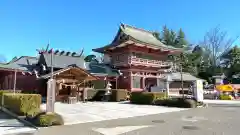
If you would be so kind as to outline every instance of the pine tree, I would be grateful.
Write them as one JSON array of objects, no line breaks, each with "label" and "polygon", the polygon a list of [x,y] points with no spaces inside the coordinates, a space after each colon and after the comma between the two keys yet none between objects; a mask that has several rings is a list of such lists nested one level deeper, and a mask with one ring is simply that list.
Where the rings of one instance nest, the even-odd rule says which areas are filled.
[{"label": "pine tree", "polygon": [[177,45],[174,47],[183,48],[185,45],[185,48],[187,44],[188,46],[188,43],[185,37],[185,34],[181,28],[180,29],[178,32],[178,36],[177,36],[175,45]]},{"label": "pine tree", "polygon": [[170,38],[168,42],[170,43],[167,45],[175,46],[176,38],[176,34],[172,29],[170,32],[170,37],[169,35]]},{"label": "pine tree", "polygon": [[161,37],[159,32],[155,31],[154,33],[153,31],[153,36],[154,36],[160,41],[162,41]]},{"label": "pine tree", "polygon": [[170,45],[171,39],[171,34],[169,30],[166,25],[163,27],[162,36],[162,42],[166,45]]}]

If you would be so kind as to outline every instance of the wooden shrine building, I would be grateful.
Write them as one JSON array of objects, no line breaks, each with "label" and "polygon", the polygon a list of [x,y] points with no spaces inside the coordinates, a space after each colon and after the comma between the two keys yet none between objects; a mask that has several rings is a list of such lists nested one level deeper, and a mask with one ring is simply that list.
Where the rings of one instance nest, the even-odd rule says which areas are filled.
[{"label": "wooden shrine building", "polygon": [[169,73],[173,67],[173,63],[167,60],[169,54],[174,53],[178,53],[182,51],[181,49],[175,48],[169,45],[166,45],[161,42],[155,37],[153,32],[131,26],[125,24],[121,24],[116,36],[110,44],[99,48],[93,49],[93,51],[104,54],[105,59],[105,63],[112,65],[116,68],[120,70],[122,74],[118,79],[118,88],[131,90],[132,91],[141,91],[147,89],[152,86],[158,86],[162,85],[163,80],[167,73]]},{"label": "wooden shrine building", "polygon": [[5,90],[19,90],[23,91],[27,93],[33,93],[31,92],[40,93],[45,98],[47,94],[47,82],[51,75],[51,71],[53,68],[53,76],[56,81],[57,89],[56,94],[60,99],[62,96],[71,95],[80,91],[79,87],[83,88],[87,88],[104,89],[108,79],[117,80],[115,79],[119,74],[118,70],[114,69],[108,65],[103,64],[95,61],[85,61],[85,57],[80,54],[74,52],[70,52],[55,50],[45,50],[47,51],[40,52],[39,56],[35,57],[23,56],[19,58],[15,58],[9,62],[0,64],[0,89]]},{"label": "wooden shrine building", "polygon": [[[86,60],[86,57],[82,56],[83,51],[80,53],[55,50],[47,50],[39,51],[39,55],[36,57],[23,56],[19,58],[15,58],[7,63],[0,63],[0,89],[9,90],[7,89],[23,90],[29,92],[35,91],[42,94],[45,97],[47,93],[47,80],[48,80],[52,69],[56,78],[57,76],[58,89],[65,89],[59,85],[71,86],[75,85],[84,80],[94,80],[92,81],[88,81],[83,87],[92,87],[95,89],[104,89],[107,83],[105,82],[110,82],[112,86],[111,89],[127,89],[130,91],[141,91],[150,89],[152,86],[163,87],[166,81],[166,76],[172,74],[175,79],[177,83],[170,83],[174,87],[179,88],[179,75],[176,73],[173,75],[174,67],[172,62],[168,60],[168,54],[179,53],[183,50],[176,48],[169,45],[165,45],[156,38],[153,32],[131,26],[125,24],[121,24],[115,37],[110,44],[99,48],[93,49],[93,51],[104,54],[104,59],[103,63],[92,60]],[[187,80],[192,80],[197,79],[186,73],[183,79]],[[56,94],[60,95],[66,93],[70,94],[69,90],[64,90]],[[92,79],[86,79],[87,76]]]}]

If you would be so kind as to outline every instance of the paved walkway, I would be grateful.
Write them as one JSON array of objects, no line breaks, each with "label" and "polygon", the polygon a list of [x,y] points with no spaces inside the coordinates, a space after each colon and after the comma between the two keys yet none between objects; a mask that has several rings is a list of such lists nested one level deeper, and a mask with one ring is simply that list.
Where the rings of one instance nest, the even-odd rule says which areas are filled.
[{"label": "paved walkway", "polygon": [[184,111],[152,115],[136,117],[121,119],[105,121],[89,123],[79,124],[73,125],[48,128],[44,129],[40,129],[35,135],[67,135],[65,134],[74,135],[160,135],[158,134],[165,135],[239,135],[239,123],[240,119],[239,115],[240,111],[240,105],[214,105],[207,108],[199,108],[191,109]]},{"label": "paved walkway", "polygon": [[16,119],[13,118],[0,111],[0,135],[14,134],[19,133],[26,133],[33,132],[36,130],[33,128],[31,128],[25,125]]},{"label": "paved walkway", "polygon": [[[125,102],[92,102],[82,103],[80,102],[76,104],[71,104],[55,103],[55,111],[63,116],[66,125],[76,124],[81,123],[92,122],[108,120],[133,117],[139,116],[143,116],[162,113],[173,112],[184,110],[187,110],[185,109],[166,107],[157,106],[145,105],[137,105],[129,104]],[[45,104],[41,106],[43,110],[44,110],[46,106]]]},{"label": "paved walkway", "polygon": [[240,101],[238,100],[205,100],[202,102],[206,103],[211,104],[240,104]]}]

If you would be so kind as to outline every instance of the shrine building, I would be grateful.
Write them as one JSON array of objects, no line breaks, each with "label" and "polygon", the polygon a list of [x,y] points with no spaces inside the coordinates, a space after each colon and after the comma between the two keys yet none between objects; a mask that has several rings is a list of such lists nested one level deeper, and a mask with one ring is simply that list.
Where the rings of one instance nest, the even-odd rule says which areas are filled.
[{"label": "shrine building", "polygon": [[[7,90],[23,90],[27,92],[38,91],[43,97],[47,95],[47,81],[52,77],[56,79],[57,91],[56,95],[60,98],[64,96],[73,96],[82,88],[105,89],[107,82],[111,82],[111,89],[126,89],[130,91],[139,91],[148,90],[152,87],[156,86],[160,89],[166,89],[165,83],[167,79],[167,76],[171,75],[172,81],[169,86],[172,92],[179,93],[181,86],[181,81],[179,72],[171,73],[174,71],[175,67],[172,62],[167,59],[169,54],[181,53],[181,49],[166,45],[159,41],[153,32],[131,26],[125,24],[121,24],[115,37],[111,43],[99,48],[93,49],[93,51],[104,54],[103,62],[99,62],[90,55],[86,57],[83,57],[83,51],[79,53],[74,52],[62,51],[56,49],[39,51],[38,57],[22,56],[18,58],[13,58],[10,62],[4,63],[0,63],[0,89]],[[188,83],[184,83],[184,88],[188,90],[190,82],[198,79],[188,73],[183,73],[183,81]]]},{"label": "shrine building", "polygon": [[152,86],[158,86],[163,85],[164,79],[167,73],[170,73],[173,67],[173,63],[168,60],[168,55],[174,53],[178,53],[182,51],[181,49],[172,47],[173,46],[163,44],[162,42],[157,39],[153,32],[131,26],[125,24],[121,24],[117,33],[113,41],[109,44],[99,48],[93,49],[93,51],[104,54],[104,60],[105,64],[109,64],[114,66],[115,68],[119,69],[122,75],[117,78],[117,88],[123,89],[127,89],[131,91],[141,91],[147,89]]}]

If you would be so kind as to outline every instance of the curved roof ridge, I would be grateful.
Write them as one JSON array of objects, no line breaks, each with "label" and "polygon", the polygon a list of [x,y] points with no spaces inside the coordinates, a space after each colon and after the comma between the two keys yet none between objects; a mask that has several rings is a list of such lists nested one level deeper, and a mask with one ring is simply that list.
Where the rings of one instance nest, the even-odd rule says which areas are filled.
[{"label": "curved roof ridge", "polygon": [[122,23],[121,24],[121,25],[123,28],[128,27],[134,29],[139,30],[143,32],[146,32],[150,34],[153,34],[153,31],[148,30],[134,26]]}]

